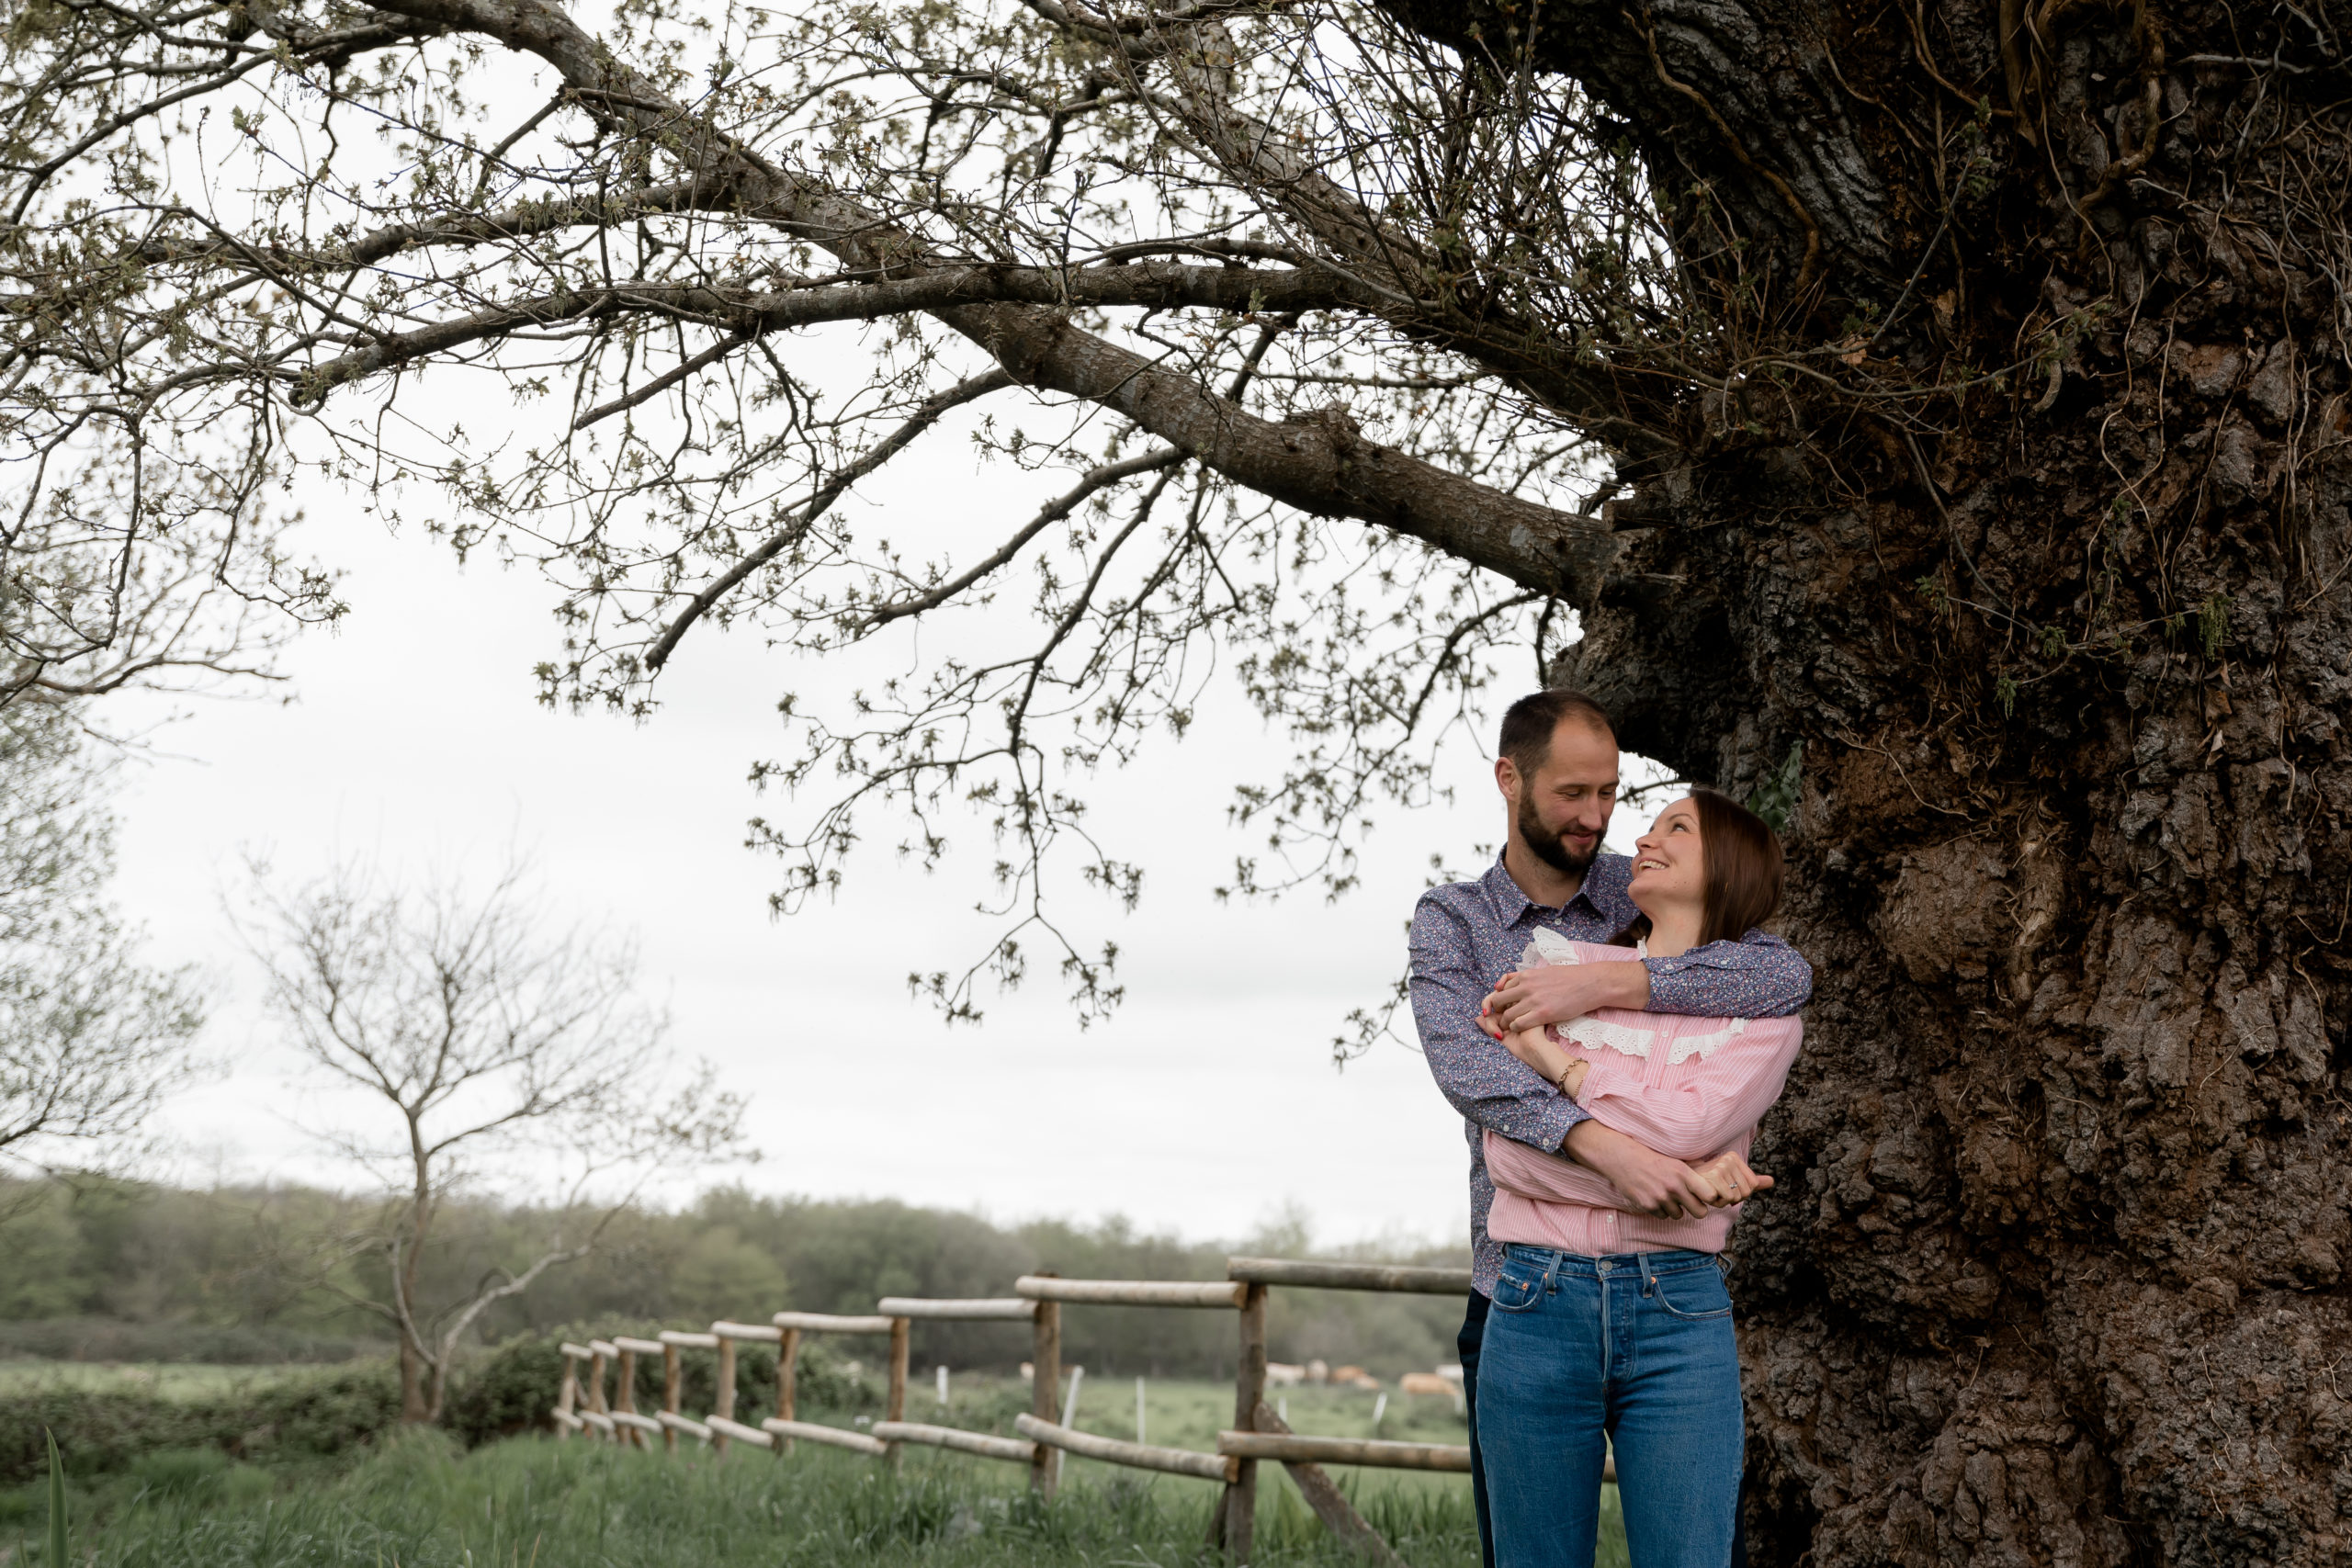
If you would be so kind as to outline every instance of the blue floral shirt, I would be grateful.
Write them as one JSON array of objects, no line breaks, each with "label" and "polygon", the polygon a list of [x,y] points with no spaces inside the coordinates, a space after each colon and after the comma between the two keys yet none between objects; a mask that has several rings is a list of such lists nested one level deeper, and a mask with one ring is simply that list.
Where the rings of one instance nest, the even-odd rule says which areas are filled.
[{"label": "blue floral shirt", "polygon": [[[1487,1128],[1541,1150],[1555,1151],[1586,1112],[1477,1027],[1477,1013],[1497,979],[1517,967],[1533,929],[1544,925],[1574,941],[1606,942],[1639,915],[1627,892],[1633,863],[1621,854],[1597,856],[1576,897],[1558,908],[1533,904],[1499,859],[1481,878],[1430,888],[1419,899],[1410,930],[1410,996],[1422,1052],[1442,1094],[1464,1118],[1469,1152],[1474,1287],[1490,1296],[1503,1257],[1486,1228],[1494,1190],[1483,1160],[1481,1133]],[[1777,1017],[1795,1013],[1811,996],[1812,966],[1784,941],[1758,930],[1737,942],[1718,942],[1674,957],[1644,959],[1651,978],[1648,1010],[1713,1017]]]}]

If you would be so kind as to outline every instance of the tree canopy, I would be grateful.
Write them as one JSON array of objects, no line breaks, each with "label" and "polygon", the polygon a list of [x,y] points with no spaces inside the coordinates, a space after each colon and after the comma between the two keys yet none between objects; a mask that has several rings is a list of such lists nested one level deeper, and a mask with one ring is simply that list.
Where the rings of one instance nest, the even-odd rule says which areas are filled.
[{"label": "tree canopy", "polygon": [[[1623,128],[1517,57],[1450,51],[1372,6],[1208,6],[1120,18],[1062,7],[618,8],[610,28],[549,6],[96,7],[41,3],[20,13],[0,114],[26,154],[8,175],[11,394],[26,506],[60,516],[96,477],[156,472],[85,528],[124,564],[268,527],[288,477],[328,473],[389,515],[420,515],[458,549],[533,558],[567,584],[562,648],[540,671],[548,701],[650,711],[661,671],[723,626],[819,653],[941,621],[920,661],[854,698],[802,688],[785,699],[796,749],[759,765],[763,781],[817,791],[816,808],[754,829],[787,863],[780,906],[829,888],[877,807],[917,855],[936,857],[957,804],[975,804],[1001,840],[999,977],[1017,978],[1033,923],[1089,1010],[1116,998],[1107,948],[1046,918],[1039,882],[1050,853],[1130,902],[1143,875],[1135,852],[1088,833],[1084,775],[1188,723],[1220,667],[1298,743],[1287,766],[1245,781],[1235,813],[1267,832],[1231,886],[1348,885],[1350,840],[1375,801],[1425,797],[1430,746],[1515,644],[1515,679],[1532,680],[1624,543],[1598,520],[1604,448],[1650,450],[1699,366],[1721,376],[1743,310],[1770,309],[1767,276],[1744,276],[1722,322],[1692,308],[1723,291],[1678,259]],[[906,558],[843,500],[903,453],[958,436],[1036,479],[1034,513],[960,517],[952,550]],[[266,554],[219,570],[244,594],[319,610],[327,588]],[[951,1010],[972,1008],[971,973],[932,978]],[[871,323],[848,354],[811,336],[838,322]]]},{"label": "tree canopy", "polygon": [[106,800],[114,758],[86,742],[69,708],[30,704],[0,709],[0,1171],[117,1169],[145,1142],[147,1115],[195,1069],[192,1046],[204,1017],[204,999],[191,973],[160,971],[141,961],[139,931],[126,923],[107,897],[117,824]]}]

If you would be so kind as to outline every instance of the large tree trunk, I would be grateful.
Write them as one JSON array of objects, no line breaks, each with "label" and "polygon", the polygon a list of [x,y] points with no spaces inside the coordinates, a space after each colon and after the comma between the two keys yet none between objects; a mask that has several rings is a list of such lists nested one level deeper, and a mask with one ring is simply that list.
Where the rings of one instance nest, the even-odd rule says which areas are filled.
[{"label": "large tree trunk", "polygon": [[[1737,1247],[1758,1559],[1776,1563],[2310,1563],[2352,1562],[2352,1387],[2346,1086],[2352,798],[2352,540],[2345,460],[2346,76],[2332,10],[1972,5],[1684,4],[1393,8],[1473,48],[1548,15],[1534,51],[1627,119],[1660,185],[1711,179],[1775,265],[1784,334],[1765,351],[1848,354],[1836,394],[1796,373],[1693,400],[1679,459],[1633,469],[1616,516],[1652,525],[1564,671],[1618,709],[1626,745],[1743,794],[1793,784],[1792,935],[1818,967],[1807,1049],[1756,1151],[1782,1185],[1745,1220]],[[2022,372],[1940,400],[1870,392],[2020,361]]]}]

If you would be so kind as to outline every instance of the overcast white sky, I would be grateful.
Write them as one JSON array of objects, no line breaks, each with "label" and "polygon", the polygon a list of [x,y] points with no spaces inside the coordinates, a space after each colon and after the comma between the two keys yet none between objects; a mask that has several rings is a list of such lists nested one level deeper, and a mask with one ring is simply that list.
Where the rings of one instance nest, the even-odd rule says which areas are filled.
[{"label": "overcast white sky", "polygon": [[[639,931],[649,986],[672,1007],[678,1051],[709,1057],[752,1102],[763,1163],[739,1174],[756,1190],[822,1195],[887,1195],[1012,1217],[1118,1213],[1193,1236],[1231,1236],[1295,1203],[1326,1237],[1460,1238],[1467,1223],[1463,1134],[1413,1052],[1389,1045],[1336,1072],[1329,1044],[1350,1008],[1374,1001],[1401,964],[1403,928],[1433,852],[1462,866],[1501,826],[1483,755],[1458,750],[1458,804],[1385,818],[1364,860],[1363,887],[1334,908],[1311,896],[1261,908],[1215,904],[1208,891],[1244,844],[1224,820],[1233,782],[1278,765],[1282,745],[1224,684],[1193,737],[1095,784],[1102,827],[1149,868],[1143,908],[1107,926],[1122,945],[1128,1002],[1110,1025],[1081,1033],[1048,969],[1020,995],[989,998],[984,1025],[948,1030],[904,986],[909,970],[962,966],[981,949],[969,915],[988,845],[978,824],[963,825],[967,854],[929,878],[877,849],[859,855],[842,898],[777,923],[765,911],[780,864],[742,846],[749,816],[809,809],[752,794],[748,765],[777,751],[776,694],[844,677],[763,650],[754,636],[695,635],[666,674],[653,721],[555,714],[536,705],[531,668],[555,650],[554,591],[537,572],[481,560],[465,570],[420,530],[397,538],[331,491],[310,497],[309,547],[348,571],[346,621],[300,638],[283,663],[293,701],[199,702],[127,780],[118,897],[151,930],[155,958],[204,964],[219,986],[209,1045],[231,1070],[171,1108],[184,1178],[272,1176],[350,1185],[300,1130],[322,1116],[263,1016],[220,908],[248,845],[298,872],[356,854],[408,870],[492,862],[514,844],[533,853],[557,910]],[[895,540],[944,518],[989,527],[1034,509],[1042,485],[967,469],[962,444],[942,441],[866,503]]]}]

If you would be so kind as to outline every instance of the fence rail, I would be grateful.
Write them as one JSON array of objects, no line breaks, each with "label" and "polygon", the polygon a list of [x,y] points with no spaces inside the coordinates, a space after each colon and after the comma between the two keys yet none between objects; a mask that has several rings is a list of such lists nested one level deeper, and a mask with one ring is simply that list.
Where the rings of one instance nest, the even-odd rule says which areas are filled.
[{"label": "fence rail", "polygon": [[1183,1450],[1134,1443],[1087,1433],[1024,1414],[1016,1417],[1015,1428],[1035,1442],[1089,1458],[1130,1467],[1221,1481],[1230,1484],[1238,1479],[1239,1461]]},{"label": "fence rail", "polygon": [[[1466,1473],[1468,1447],[1295,1435],[1267,1404],[1266,1299],[1271,1287],[1462,1295],[1470,1289],[1469,1270],[1235,1257],[1225,1281],[1100,1280],[1023,1275],[1010,1297],[975,1299],[883,1298],[870,1316],[779,1311],[764,1325],[720,1321],[703,1330],[667,1330],[652,1339],[622,1337],[561,1345],[564,1371],[552,1415],[560,1438],[585,1431],[644,1448],[657,1433],[673,1452],[681,1433],[707,1442],[721,1455],[733,1441],[786,1455],[802,1440],[897,1462],[905,1444],[934,1447],[1028,1466],[1032,1488],[1050,1496],[1057,1482],[1059,1454],[1222,1483],[1210,1536],[1239,1563],[1250,1559],[1258,1464],[1280,1461],[1332,1533],[1385,1568],[1403,1566],[1319,1466],[1328,1463]],[[1071,1305],[1224,1310],[1236,1314],[1238,1348],[1234,1428],[1219,1432],[1215,1453],[1130,1442],[1077,1430],[1057,1405],[1060,1388],[1060,1313]],[[1033,1328],[1032,1410],[1016,1417],[1018,1438],[904,1420],[910,1326],[914,1321],[1025,1322]],[[801,1343],[810,1334],[888,1337],[886,1416],[867,1434],[797,1418],[797,1365]],[[778,1345],[776,1413],[752,1425],[735,1418],[737,1347],[745,1341]],[[682,1354],[690,1350],[715,1352],[718,1376],[714,1409],[696,1420],[682,1412]],[[656,1354],[664,1359],[664,1408],[650,1418],[634,1410],[636,1357]],[[620,1374],[616,1401],[608,1404],[604,1387],[608,1364]]]}]

